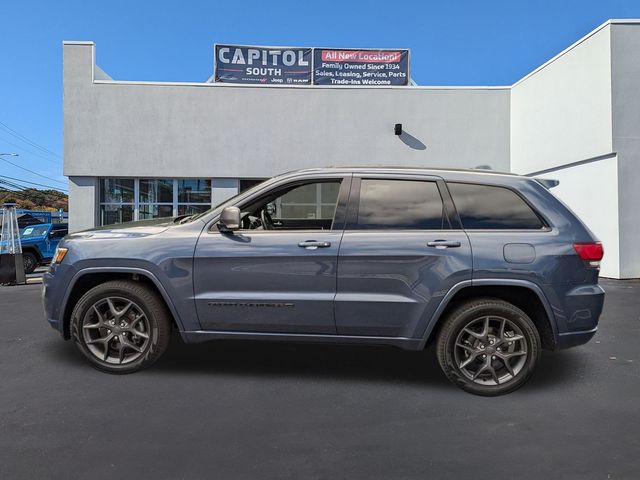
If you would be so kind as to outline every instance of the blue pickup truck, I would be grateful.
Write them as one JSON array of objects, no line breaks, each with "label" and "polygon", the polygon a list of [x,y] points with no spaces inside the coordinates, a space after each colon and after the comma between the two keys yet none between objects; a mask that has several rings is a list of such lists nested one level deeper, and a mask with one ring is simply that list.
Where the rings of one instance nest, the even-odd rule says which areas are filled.
[{"label": "blue pickup truck", "polygon": [[45,224],[35,224],[29,225],[21,229],[20,233],[24,265],[24,270],[26,274],[31,273],[35,270],[37,266],[48,263],[52,258],[59,242],[68,232],[68,224],[55,224],[47,223]]}]

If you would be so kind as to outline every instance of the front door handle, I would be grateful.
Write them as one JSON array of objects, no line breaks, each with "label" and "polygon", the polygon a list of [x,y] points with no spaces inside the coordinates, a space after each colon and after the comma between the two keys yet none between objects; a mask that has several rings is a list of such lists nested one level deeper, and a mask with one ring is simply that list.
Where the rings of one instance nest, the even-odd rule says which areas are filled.
[{"label": "front door handle", "polygon": [[432,247],[439,249],[453,248],[460,247],[461,243],[458,241],[438,240],[434,240],[436,241],[431,241],[427,243],[427,246]]},{"label": "front door handle", "polygon": [[309,250],[314,250],[318,248],[326,248],[331,246],[330,242],[323,241],[307,240],[308,241],[303,241],[298,243],[298,246]]}]

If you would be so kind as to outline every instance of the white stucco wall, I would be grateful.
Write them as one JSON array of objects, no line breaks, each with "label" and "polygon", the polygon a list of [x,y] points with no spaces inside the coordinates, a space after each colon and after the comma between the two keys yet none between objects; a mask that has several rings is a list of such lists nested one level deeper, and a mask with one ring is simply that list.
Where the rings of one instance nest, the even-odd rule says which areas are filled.
[{"label": "white stucco wall", "polygon": [[214,178],[212,181],[212,206],[216,206],[239,192],[239,179],[221,178]]},{"label": "white stucco wall", "polygon": [[83,177],[69,176],[69,231],[74,232],[91,228],[96,225],[98,202],[97,179],[94,177]]},{"label": "white stucco wall", "polygon": [[[488,165],[497,170],[507,170],[509,166],[509,88],[505,88],[323,87],[291,87],[239,86],[222,84],[161,84],[94,80],[94,44],[64,44],[64,142],[66,175],[111,176],[115,175],[173,177],[268,177],[295,169],[333,165],[382,164],[391,165],[469,167]],[[395,123],[402,123],[405,135],[398,137],[393,132]]]},{"label": "white stucco wall", "polygon": [[612,91],[613,113],[613,144],[619,158],[618,167],[618,174],[620,189],[620,240],[621,262],[620,272],[622,278],[640,278],[640,249],[638,245],[640,238],[640,25],[636,22],[619,21],[612,29]]},{"label": "white stucco wall", "polygon": [[611,26],[607,24],[590,34],[515,84],[511,91],[511,171],[524,174],[540,171],[612,152],[611,103],[611,53],[610,48]]},{"label": "white stucco wall", "polygon": [[540,177],[560,180],[559,185],[550,191],[572,209],[603,244],[605,251],[605,255],[601,264],[601,276],[613,278],[619,278],[620,274],[619,223],[618,158],[614,156],[602,160],[571,166],[538,176]]}]

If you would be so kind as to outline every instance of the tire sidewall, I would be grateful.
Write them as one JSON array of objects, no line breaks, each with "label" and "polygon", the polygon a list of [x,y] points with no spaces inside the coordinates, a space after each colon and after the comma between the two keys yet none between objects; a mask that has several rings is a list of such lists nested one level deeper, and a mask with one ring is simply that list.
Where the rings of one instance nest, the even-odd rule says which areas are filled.
[{"label": "tire sidewall", "polygon": [[38,262],[36,257],[33,253],[29,252],[23,252],[23,263],[24,271],[27,275],[34,272],[38,265]]},{"label": "tire sidewall", "polygon": [[[462,308],[452,314],[443,337],[439,343],[438,355],[441,366],[448,378],[461,388],[471,393],[487,396],[501,395],[514,391],[523,385],[531,376],[536,366],[540,356],[541,346],[539,335],[535,326],[526,314],[516,307],[505,302],[488,300],[483,302],[479,302],[469,308]],[[503,384],[494,386],[477,384],[463,374],[454,358],[454,349],[456,340],[461,330],[471,322],[485,316],[493,316],[506,318],[516,324],[521,330],[525,338],[528,354],[527,360],[521,371],[514,378]]]},{"label": "tire sidewall", "polygon": [[[159,333],[159,321],[148,304],[148,299],[143,298],[135,293],[121,288],[103,288],[99,286],[93,288],[83,296],[77,304],[72,315],[72,336],[79,349],[97,369],[113,373],[130,373],[140,369],[154,357],[154,353],[158,345]],[[82,322],[89,309],[97,302],[108,297],[120,297],[135,302],[147,317],[151,331],[150,340],[141,356],[134,361],[123,365],[107,363],[97,358],[89,349],[82,334]]]}]

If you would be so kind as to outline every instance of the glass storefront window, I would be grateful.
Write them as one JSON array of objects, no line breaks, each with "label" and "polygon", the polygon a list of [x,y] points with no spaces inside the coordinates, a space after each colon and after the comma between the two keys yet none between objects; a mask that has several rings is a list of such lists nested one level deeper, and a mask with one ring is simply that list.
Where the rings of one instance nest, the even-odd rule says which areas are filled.
[{"label": "glass storefront window", "polygon": [[178,203],[190,204],[193,203],[204,203],[211,204],[211,179],[178,179]]},{"label": "glass storefront window", "polygon": [[160,179],[104,178],[99,181],[100,212],[99,225],[108,225],[136,220],[170,217],[174,215],[191,215],[201,213],[207,210],[211,207],[212,194],[211,189],[211,179]]},{"label": "glass storefront window", "polygon": [[168,205],[150,204],[140,204],[138,211],[138,220],[149,219],[167,217],[173,216],[173,205],[169,204]]},{"label": "glass storefront window", "polygon": [[265,181],[267,179],[240,179],[239,184],[239,192],[241,193]]},{"label": "glass storefront window", "polygon": [[140,191],[139,196],[139,203],[173,203],[173,179],[139,179],[139,186]]},{"label": "glass storefront window", "polygon": [[106,178],[101,180],[100,199],[100,203],[134,203],[134,179],[126,178]]},{"label": "glass storefront window", "polygon": [[210,208],[210,204],[200,204],[198,205],[178,205],[178,215],[192,215],[204,212]]},{"label": "glass storefront window", "polygon": [[100,225],[109,225],[133,221],[133,214],[134,212],[133,205],[107,205],[100,205]]}]

